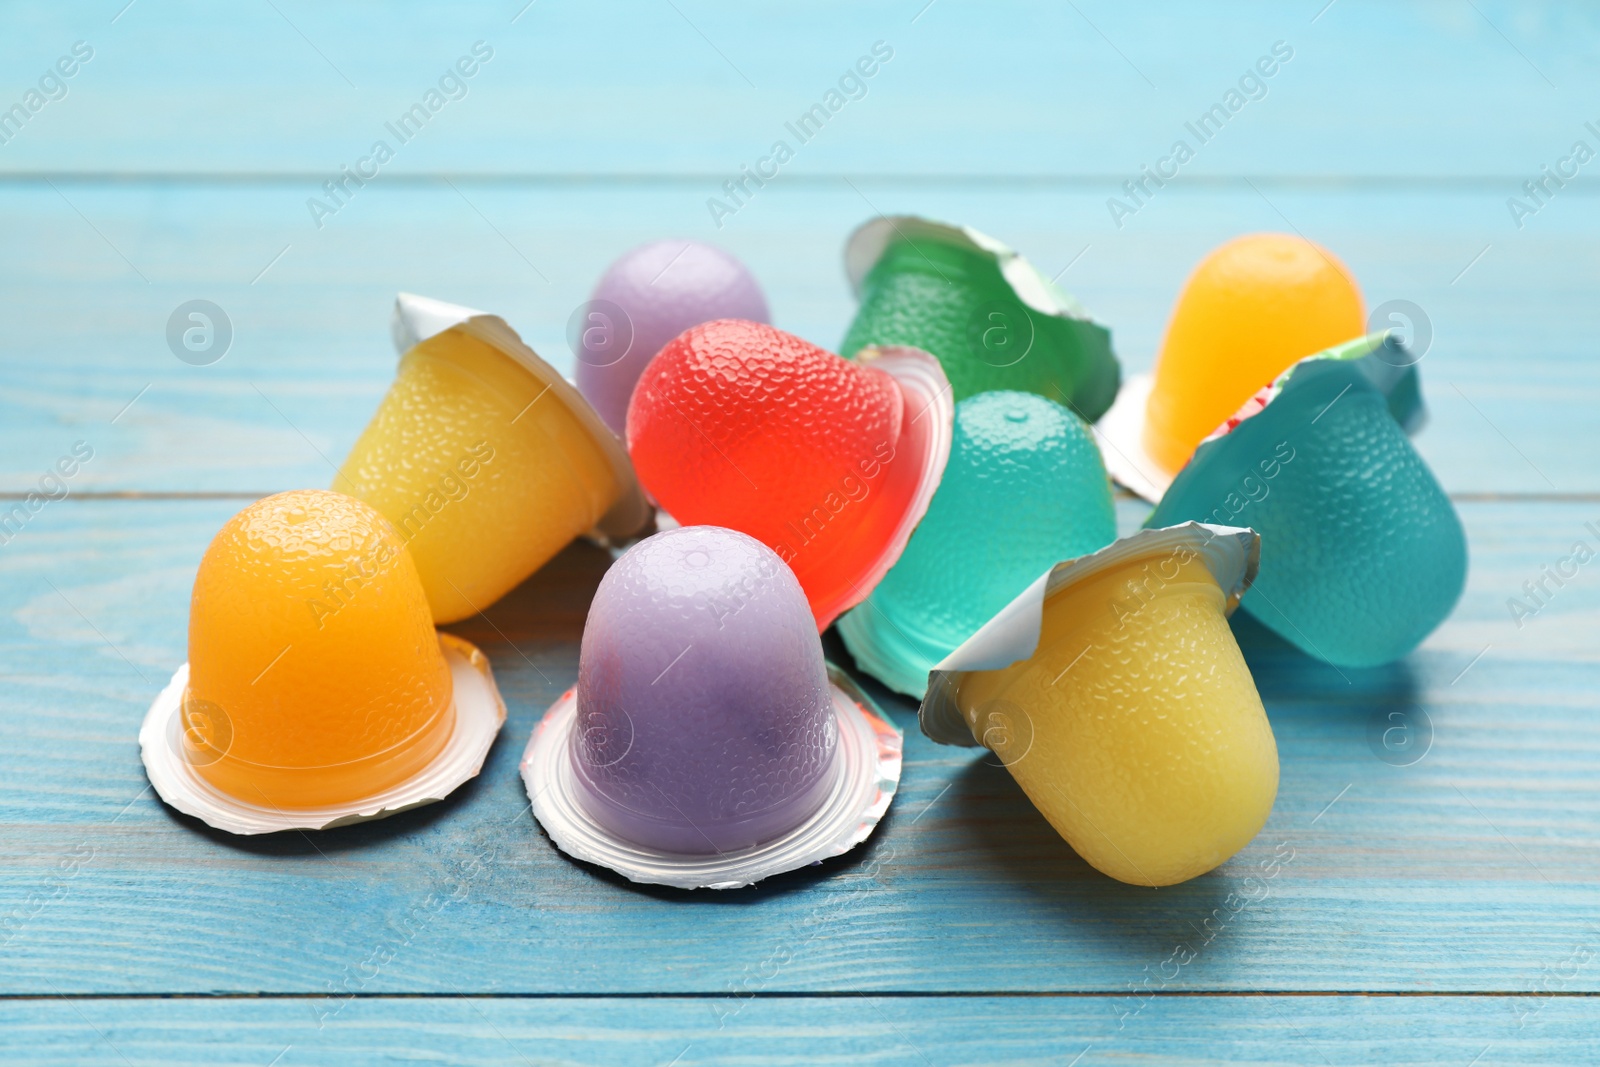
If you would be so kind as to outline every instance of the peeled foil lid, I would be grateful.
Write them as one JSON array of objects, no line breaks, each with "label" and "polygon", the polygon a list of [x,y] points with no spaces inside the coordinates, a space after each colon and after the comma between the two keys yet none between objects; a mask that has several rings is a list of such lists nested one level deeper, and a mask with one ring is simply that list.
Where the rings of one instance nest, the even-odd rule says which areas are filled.
[{"label": "peeled foil lid", "polygon": [[916,216],[880,216],[861,225],[847,239],[844,253],[846,272],[854,295],[859,299],[863,281],[895,238],[906,240],[917,238],[931,239],[991,256],[1017,296],[1028,307],[1047,315],[1090,322],[1095,321],[1085,308],[1047,279],[1024,257],[1001,242],[970,227],[958,226]]},{"label": "peeled foil lid", "polygon": [[139,733],[141,755],[149,780],[166,804],[215,828],[243,836],[290,830],[320,830],[379,819],[442,800],[479,772],[507,714],[486,656],[473,644],[448,633],[438,633],[440,646],[451,672],[456,715],[453,733],[440,754],[415,777],[374,795],[340,805],[291,810],[251,804],[219,790],[196,772],[183,755],[181,707],[189,676],[188,663],[181,665],[147,712]]},{"label": "peeled foil lid", "polygon": [[1055,564],[931,671],[927,694],[919,709],[919,722],[924,734],[939,744],[973,747],[978,744],[954,699],[966,672],[1000,670],[1033,656],[1040,640],[1045,603],[1054,594],[1107,569],[1143,559],[1165,556],[1186,545],[1203,561],[1225,595],[1225,614],[1232,614],[1258,573],[1261,539],[1253,529],[1189,522],[1172,527],[1143,529],[1100,550]]},{"label": "peeled foil lid", "polygon": [[[1427,415],[1420,391],[1420,379],[1413,356],[1390,330],[1368,334],[1298,360],[1252,398],[1265,400],[1243,417],[1255,418],[1270,410],[1271,402],[1293,385],[1296,372],[1305,365],[1327,361],[1347,362],[1385,396],[1391,413],[1406,434],[1415,435],[1425,426]],[[1126,378],[1112,406],[1093,428],[1109,473],[1115,481],[1152,504],[1159,502],[1180,472],[1168,472],[1147,451],[1143,438],[1148,401],[1154,382],[1154,374],[1146,373]],[[1202,461],[1204,445],[1224,435],[1242,418],[1235,414],[1200,444],[1189,464]]]},{"label": "peeled foil lid", "polygon": [[555,844],[572,858],[606,867],[635,882],[687,889],[733,889],[844,854],[869,837],[886,812],[897,789],[902,765],[903,734],[847,674],[828,664],[833,710],[839,727],[835,785],[819,809],[808,820],[786,834],[751,848],[717,854],[696,855],[658,851],[621,838],[594,820],[583,807],[570,756],[570,737],[576,721],[575,687],[562,695],[535,727],[521,761],[521,772],[534,816]]},{"label": "peeled foil lid", "polygon": [[523,366],[577,417],[604,454],[610,469],[623,490],[617,502],[599,519],[593,538],[607,544],[625,541],[641,530],[649,520],[651,511],[623,444],[573,385],[536,354],[502,318],[466,307],[404,292],[398,294],[391,318],[391,338],[401,356],[425,340],[453,330],[472,336],[499,350]]}]

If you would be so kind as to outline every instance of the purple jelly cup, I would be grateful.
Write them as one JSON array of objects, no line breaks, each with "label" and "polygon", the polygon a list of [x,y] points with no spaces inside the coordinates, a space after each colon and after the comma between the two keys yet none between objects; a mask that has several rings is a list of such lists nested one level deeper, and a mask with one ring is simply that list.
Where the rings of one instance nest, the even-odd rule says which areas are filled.
[{"label": "purple jelly cup", "polygon": [[606,865],[636,880],[692,887],[741,885],[845,851],[867,837],[887,806],[898,780],[901,735],[846,677],[826,664],[805,595],[792,572],[771,549],[745,534],[717,527],[691,526],[656,533],[625,552],[601,580],[590,609],[581,645],[578,683],[557,701],[534,732],[521,765],[536,817],[563,851]]},{"label": "purple jelly cup", "polygon": [[768,323],[768,304],[756,280],[741,262],[720,248],[689,240],[671,238],[630,249],[611,264],[597,284],[588,302],[578,308],[569,321],[568,338],[576,359],[576,383],[581,393],[619,437],[625,432],[626,415],[633,388],[646,365],[665,344],[690,327],[717,319],[732,318]]}]

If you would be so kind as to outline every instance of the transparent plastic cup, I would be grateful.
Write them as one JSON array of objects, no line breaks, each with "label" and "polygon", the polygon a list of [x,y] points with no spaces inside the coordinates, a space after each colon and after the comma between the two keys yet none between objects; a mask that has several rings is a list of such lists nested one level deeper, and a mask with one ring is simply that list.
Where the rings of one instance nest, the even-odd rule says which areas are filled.
[{"label": "transparent plastic cup", "polygon": [[615,537],[634,533],[648,515],[619,442],[572,387],[522,343],[501,319],[453,306],[403,295],[397,307],[397,336],[408,340],[395,380],[334,480],[334,487],[369,503],[392,522],[415,560],[436,624],[476,615],[529,576],[576,537],[597,527]]},{"label": "transparent plastic cup", "polygon": [[1190,524],[1172,529],[1143,531],[1095,554],[1056,566],[938,668],[920,712],[925,734],[943,743],[990,747],[1056,831],[1093,867],[1125,883],[1158,886],[1179,883],[1217,867],[1245,845],[1265,823],[1276,795],[1279,767],[1273,732],[1226,618],[1253,569],[1257,538],[1252,531]]},{"label": "transparent plastic cup", "polygon": [[661,506],[683,525],[718,525],[745,532],[770,547],[794,570],[811,606],[820,633],[843,611],[863,600],[899,555],[932,496],[948,456],[953,403],[937,359],[914,349],[867,349],[851,362],[771,326],[737,320],[721,320],[692,328],[665,346],[644,372],[633,395],[628,418],[628,447],[642,483]]},{"label": "transparent plastic cup", "polygon": [[417,775],[443,751],[456,721],[451,677],[414,564],[394,529],[376,510],[348,496],[321,489],[280,493],[246,507],[221,529],[201,561],[191,601],[188,683],[182,709],[184,756],[196,772],[218,790],[249,804],[272,808],[321,808],[373,795]]},{"label": "transparent plastic cup", "polygon": [[1415,371],[1397,342],[1375,334],[1300,361],[1199,448],[1168,489],[1147,523],[1161,527],[1188,520],[1251,526],[1262,534],[1261,571],[1242,605],[1262,623],[1307,654],[1342,667],[1371,667],[1406,656],[1449,615],[1464,588],[1469,560],[1464,532],[1452,503],[1403,430],[1422,418]]},{"label": "transparent plastic cup", "polygon": [[972,395],[956,405],[953,447],[939,489],[900,558],[867,600],[839,620],[839,632],[860,667],[897,691],[920,698],[926,692],[928,672],[1056,561],[1089,553],[1116,540],[1116,520],[1109,480],[1089,428],[1063,407],[1033,393],[1002,391]]},{"label": "transparent plastic cup", "polygon": [[1102,416],[1116,395],[1120,376],[1107,328],[1093,321],[1078,303],[1060,291],[1017,253],[978,231],[909,216],[875,219],[858,228],[846,244],[846,270],[861,303],[840,348],[847,357],[870,345],[921,347],[939,358],[958,402],[978,393],[999,390],[1030,391],[1062,404],[1090,423]]},{"label": "transparent plastic cup", "polygon": [[627,408],[634,387],[645,366],[664,345],[689,327],[717,319],[730,318],[769,322],[768,304],[755,278],[739,260],[722,249],[696,241],[675,239],[652,242],[629,250],[610,265],[571,325],[578,389],[617,436],[625,433]]}]

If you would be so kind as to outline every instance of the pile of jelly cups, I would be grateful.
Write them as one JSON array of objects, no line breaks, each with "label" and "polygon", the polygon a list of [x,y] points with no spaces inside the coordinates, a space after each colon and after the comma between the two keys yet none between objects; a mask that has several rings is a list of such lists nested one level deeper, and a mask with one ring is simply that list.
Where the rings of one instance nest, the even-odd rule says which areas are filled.
[{"label": "pile of jelly cups", "polygon": [[[1223,865],[1266,824],[1280,771],[1271,724],[1227,618],[1240,606],[1304,656],[1352,669],[1405,657],[1449,615],[1466,581],[1467,543],[1451,502],[1408,438],[1425,420],[1416,358],[1391,334],[1365,334],[1363,299],[1352,274],[1331,252],[1301,237],[1258,233],[1224,243],[1201,262],[1180,292],[1152,374],[1122,378],[1106,327],[1004,244],[971,228],[902,215],[868,221],[846,241],[845,274],[859,302],[838,354],[770,324],[767,301],[750,270],[724,250],[689,240],[661,240],[623,253],[566,323],[576,380],[572,385],[496,315],[401,293],[390,330],[401,359],[393,383],[328,488],[283,492],[249,505],[225,524],[201,559],[191,602],[188,658],[151,705],[139,735],[149,780],[170,806],[233,834],[329,829],[440,800],[480,772],[507,713],[485,654],[439,626],[481,613],[583,536],[612,552],[587,614],[575,676],[534,725],[519,766],[534,817],[559,850],[637,881],[689,889],[739,887],[845,853],[872,836],[898,789],[904,735],[858,680],[825,657],[822,636],[834,623],[856,670],[918,701],[920,730],[935,743],[989,748],[1069,847],[1110,878],[1146,887],[1180,883]],[[1118,539],[1113,481],[1153,505],[1142,529]]]}]

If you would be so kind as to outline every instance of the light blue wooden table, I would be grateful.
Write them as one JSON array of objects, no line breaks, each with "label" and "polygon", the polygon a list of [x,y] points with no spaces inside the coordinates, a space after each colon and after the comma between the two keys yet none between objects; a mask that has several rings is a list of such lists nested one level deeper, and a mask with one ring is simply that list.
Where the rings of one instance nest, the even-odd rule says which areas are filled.
[{"label": "light blue wooden table", "polygon": [[[1600,561],[1578,569],[1519,625],[1507,605],[1582,542],[1600,548],[1600,161],[1577,162],[1575,141],[1600,152],[1600,12],[1578,4],[1303,2],[1273,5],[835,3],[783,10],[698,0],[582,5],[565,0],[437,5],[104,0],[0,7],[0,109],[0,134],[0,491],[26,513],[0,545],[0,1056],[5,1064],[1081,1064],[1209,1062],[1456,1065],[1600,1063]],[[326,835],[234,839],[167,810],[147,788],[134,737],[145,707],[184,655],[188,592],[200,552],[227,516],[261,493],[327,483],[391,377],[387,309],[401,288],[500,312],[564,367],[566,319],[612,256],[643,240],[674,234],[718,242],[746,259],[768,289],[777,325],[835,345],[852,311],[838,255],[848,229],[877,212],[922,212],[976,226],[1018,247],[1112,326],[1125,368],[1148,368],[1178,284],[1204,250],[1240,231],[1296,230],[1344,256],[1374,307],[1396,300],[1427,349],[1421,368],[1433,421],[1418,443],[1460,508],[1472,549],[1471,581],[1454,617],[1402,664],[1343,674],[1304,659],[1247,621],[1236,623],[1279,742],[1283,783],[1267,828],[1237,858],[1203,879],[1157,891],[1114,884],[1077,859],[992,761],[921,739],[906,701],[884,699],[908,737],[903,790],[874,839],[850,856],[731,894],[649,891],[564,858],[531,820],[514,764],[533,722],[574,676],[583,614],[608,557],[578,545],[490,612],[455,628],[491,654],[511,715],[481,777],[445,804]],[[1292,52],[1169,183],[1115,221],[1106,204],[1278,44]],[[167,349],[168,315],[196,297],[224,307],[234,338],[220,363],[190,367]],[[785,130],[878,41],[894,54],[804,145]],[[404,145],[384,131],[480,41],[493,53]],[[1431,728],[1431,750],[1409,767],[1380,760],[1369,736],[1395,710]],[[717,226],[706,202],[784,139],[795,157]],[[306,204],[382,138],[395,155],[329,215]],[[59,501],[27,497],[76,444],[91,451]],[[1244,880],[1271,855],[1293,856],[1265,886]],[[1527,194],[1549,166],[1578,176]]]}]

